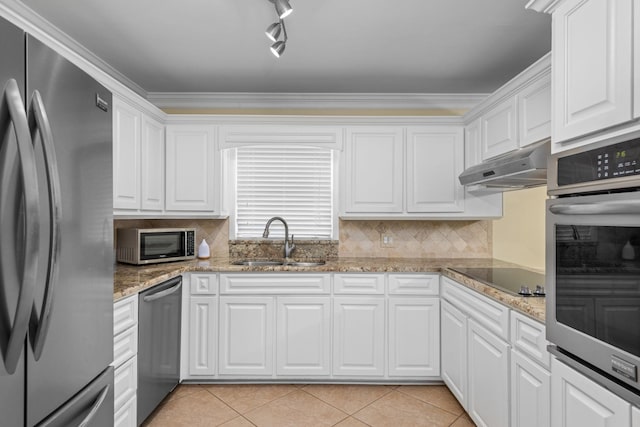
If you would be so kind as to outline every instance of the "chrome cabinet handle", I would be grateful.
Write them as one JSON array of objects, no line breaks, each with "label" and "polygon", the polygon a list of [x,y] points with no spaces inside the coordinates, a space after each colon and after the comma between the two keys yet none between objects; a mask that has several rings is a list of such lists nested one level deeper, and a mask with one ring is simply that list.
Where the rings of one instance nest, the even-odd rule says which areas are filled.
[{"label": "chrome cabinet handle", "polygon": [[35,153],[31,143],[25,107],[21,97],[19,87],[15,79],[9,79],[4,88],[4,94],[0,104],[0,135],[6,135],[12,122],[16,137],[23,189],[25,224],[24,259],[23,267],[20,277],[21,282],[17,306],[11,332],[9,336],[4,357],[5,368],[9,374],[13,374],[16,370],[29,324],[30,309],[33,303],[37,274],[40,230],[39,219],[39,197]]},{"label": "chrome cabinet handle", "polygon": [[616,201],[597,203],[588,203],[560,204],[549,206],[549,211],[554,214],[563,215],[613,215],[636,214],[640,214],[640,201],[620,200],[622,201]]},{"label": "chrome cabinet handle", "polygon": [[146,302],[151,302],[161,298],[165,297],[174,293],[180,289],[182,285],[181,281],[177,285],[159,292],[149,295],[143,297],[143,301]]},{"label": "chrome cabinet handle", "polygon": [[55,287],[58,279],[58,260],[60,252],[61,240],[60,228],[62,208],[60,185],[57,160],[55,152],[53,135],[50,124],[40,93],[36,89],[32,96],[29,111],[29,125],[31,138],[35,146],[38,132],[39,134],[44,156],[48,189],[50,230],[49,237],[49,253],[43,301],[39,315],[34,303],[32,307],[29,331],[29,336],[34,355],[36,361],[40,359],[49,327]]},{"label": "chrome cabinet handle", "polygon": [[89,426],[90,423],[96,415],[98,411],[107,397],[110,387],[110,383],[104,387],[102,391],[98,397],[94,402],[90,411],[87,415],[81,422],[77,427],[84,427]]}]

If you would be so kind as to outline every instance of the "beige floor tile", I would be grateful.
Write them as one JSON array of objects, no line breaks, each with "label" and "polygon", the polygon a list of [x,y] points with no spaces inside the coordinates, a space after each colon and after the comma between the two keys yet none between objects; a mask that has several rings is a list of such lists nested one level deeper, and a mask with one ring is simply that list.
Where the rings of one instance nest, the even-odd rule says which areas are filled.
[{"label": "beige floor tile", "polygon": [[233,419],[225,423],[220,425],[219,427],[254,427],[254,425],[243,417],[239,415],[239,417]]},{"label": "beige floor tile", "polygon": [[220,399],[236,411],[242,414],[286,395],[298,389],[296,386],[283,384],[261,385],[241,384],[243,385],[202,385],[203,388]]},{"label": "beige floor tile", "polygon": [[443,385],[425,385],[423,386],[400,386],[397,390],[403,393],[407,394],[425,402],[433,405],[452,413],[456,415],[461,415],[464,411],[456,399],[451,393],[447,387]]},{"label": "beige floor tile", "polygon": [[459,417],[451,426],[452,427],[476,427],[476,425],[466,413],[465,413]]},{"label": "beige floor tile", "polygon": [[356,418],[374,427],[390,426],[399,427],[433,427],[448,426],[456,420],[456,416],[448,412],[400,392],[395,390],[353,415]]},{"label": "beige floor tile", "polygon": [[343,419],[347,418],[347,414],[327,404],[302,390],[297,390],[279,399],[273,401],[245,414],[246,418],[258,427],[294,427],[311,426],[318,427],[334,425]]},{"label": "beige floor tile", "polygon": [[203,427],[216,426],[236,418],[238,414],[213,395],[204,390],[200,390],[188,396],[189,397],[170,401],[160,407],[146,426],[153,427]]},{"label": "beige floor tile", "polygon": [[335,425],[335,427],[370,427],[366,424],[352,417],[350,417]]},{"label": "beige floor tile", "polygon": [[193,394],[197,392],[202,390],[201,386],[196,384],[179,384],[173,391],[165,400],[164,403],[185,397]]},{"label": "beige floor tile", "polygon": [[315,385],[308,385],[304,390],[327,403],[349,414],[353,414],[383,396],[393,391],[393,388],[386,386],[362,385],[328,385],[319,384]]}]

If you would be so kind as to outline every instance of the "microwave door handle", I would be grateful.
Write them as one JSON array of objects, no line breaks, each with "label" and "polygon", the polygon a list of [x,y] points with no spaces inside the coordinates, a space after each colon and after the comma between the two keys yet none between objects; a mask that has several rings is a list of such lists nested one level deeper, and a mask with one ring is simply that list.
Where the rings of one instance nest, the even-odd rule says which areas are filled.
[{"label": "microwave door handle", "polygon": [[[5,85],[2,98],[0,102],[0,134],[4,135],[11,130],[11,122],[16,135],[17,150],[23,188],[23,197],[25,221],[24,232],[24,247],[23,266],[20,276],[20,289],[14,318],[5,349],[4,356],[5,369],[10,374],[15,373],[22,351],[29,324],[30,309],[33,303],[37,277],[40,233],[39,212],[40,208],[39,203],[38,181],[35,154],[31,141],[25,107],[16,80],[10,79]],[[5,200],[8,195],[0,195]]]},{"label": "microwave door handle", "polygon": [[31,312],[29,337],[35,360],[39,360],[45,343],[50,323],[51,311],[58,275],[58,268],[61,245],[61,236],[60,229],[62,210],[61,194],[57,160],[55,152],[53,135],[47,113],[40,93],[36,89],[32,96],[29,112],[29,125],[32,139],[35,146],[39,132],[43,152],[48,189],[50,230],[49,237],[49,254],[43,301],[39,315],[34,303]]},{"label": "microwave door handle", "polygon": [[640,214],[640,200],[624,200],[619,201],[596,203],[557,204],[549,207],[549,211],[554,214],[561,215],[629,215]]}]

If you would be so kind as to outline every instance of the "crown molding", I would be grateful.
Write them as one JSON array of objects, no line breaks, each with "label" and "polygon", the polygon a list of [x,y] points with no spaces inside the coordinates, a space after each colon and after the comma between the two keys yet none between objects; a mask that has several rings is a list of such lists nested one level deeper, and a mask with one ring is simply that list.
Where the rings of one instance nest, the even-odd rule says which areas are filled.
[{"label": "crown molding", "polygon": [[149,92],[147,96],[148,100],[159,108],[174,109],[210,109],[214,110],[237,109],[356,109],[368,110],[389,109],[401,109],[468,110],[474,107],[486,98],[489,94],[416,94],[394,93],[251,93],[229,92],[224,93],[198,92]]},{"label": "crown molding", "polygon": [[529,0],[525,7],[526,9],[530,9],[539,12],[551,14],[563,0]]},{"label": "crown molding", "polygon": [[0,0],[0,15],[22,29],[35,37],[65,57],[77,66],[90,74],[111,89],[126,95],[133,93],[146,99],[147,93],[144,89],[128,78],[67,34],[35,12],[23,3],[17,0]]}]

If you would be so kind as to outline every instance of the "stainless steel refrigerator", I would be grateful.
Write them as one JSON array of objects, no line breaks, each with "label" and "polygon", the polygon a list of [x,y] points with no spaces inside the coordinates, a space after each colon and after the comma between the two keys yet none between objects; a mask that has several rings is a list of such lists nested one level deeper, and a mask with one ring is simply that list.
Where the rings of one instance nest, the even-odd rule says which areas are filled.
[{"label": "stainless steel refrigerator", "polygon": [[109,366],[113,358],[112,138],[110,92],[78,68],[29,35],[0,18],[0,191],[0,425],[5,427],[42,426],[113,426],[113,370]]}]

